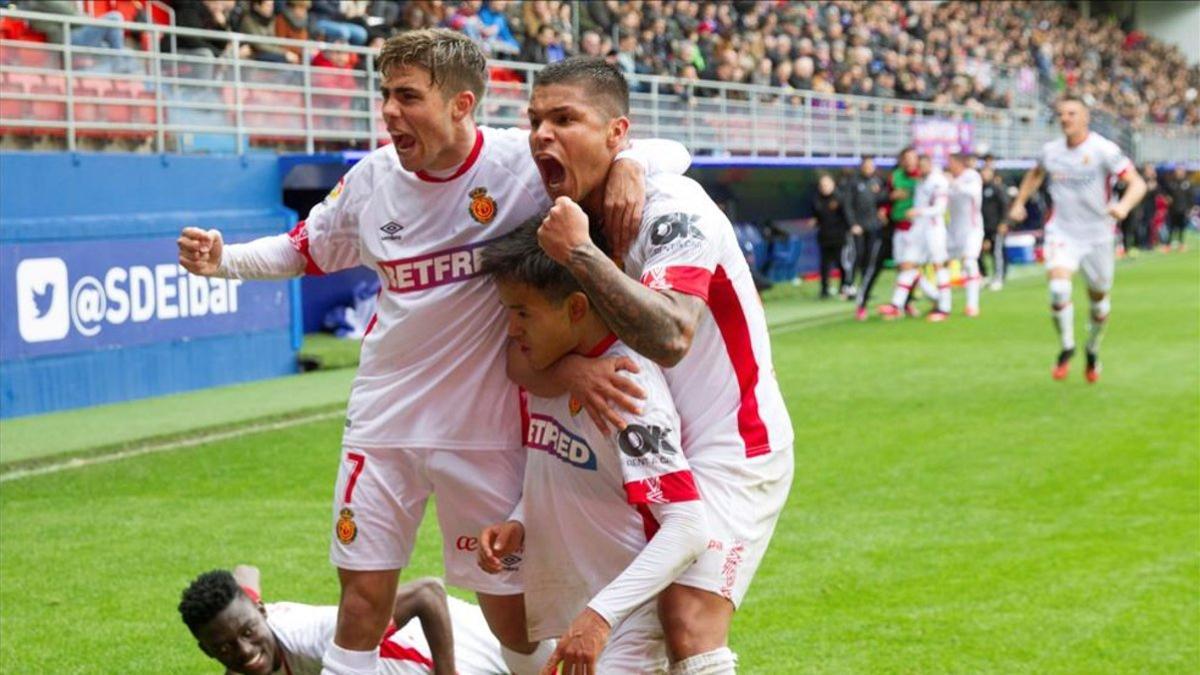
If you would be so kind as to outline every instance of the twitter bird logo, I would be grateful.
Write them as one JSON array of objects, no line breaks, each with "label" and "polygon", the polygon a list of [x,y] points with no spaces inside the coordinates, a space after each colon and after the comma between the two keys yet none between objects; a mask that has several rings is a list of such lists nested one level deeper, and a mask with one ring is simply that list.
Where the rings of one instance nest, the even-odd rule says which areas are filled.
[{"label": "twitter bird logo", "polygon": [[52,305],[54,297],[54,284],[47,282],[40,291],[34,289],[32,295],[35,305],[36,311],[35,318],[39,319],[44,317],[49,311]]},{"label": "twitter bird logo", "polygon": [[59,258],[28,258],[19,262],[16,272],[18,328],[22,339],[27,343],[54,341],[66,338],[70,331],[69,286],[68,271],[65,262]]}]

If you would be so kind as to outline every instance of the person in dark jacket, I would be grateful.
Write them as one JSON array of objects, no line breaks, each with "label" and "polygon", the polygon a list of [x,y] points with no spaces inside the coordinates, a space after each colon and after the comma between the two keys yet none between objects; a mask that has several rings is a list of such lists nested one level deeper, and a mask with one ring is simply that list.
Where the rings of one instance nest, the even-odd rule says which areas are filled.
[{"label": "person in dark jacket", "polygon": [[813,211],[817,225],[817,236],[820,254],[820,270],[821,288],[820,297],[824,299],[830,297],[829,288],[829,275],[836,266],[841,276],[840,289],[846,288],[849,274],[844,267],[842,254],[849,228],[847,221],[843,197],[839,192],[832,176],[824,174],[819,177],[817,192],[813,201]]},{"label": "person in dark jacket", "polygon": [[988,277],[987,257],[992,258],[994,268],[991,276],[990,289],[1000,291],[1006,278],[1007,266],[1004,251],[1004,239],[1009,228],[1006,219],[1009,203],[1007,188],[1002,178],[995,172],[991,162],[985,160],[985,164],[980,173],[983,181],[981,207],[981,213],[984,229],[984,240],[979,259],[980,273]]},{"label": "person in dark jacket", "polygon": [[1163,182],[1162,191],[1168,202],[1167,218],[1168,232],[1168,242],[1172,249],[1182,250],[1184,246],[1184,236],[1188,216],[1196,201],[1196,183],[1190,180],[1185,165],[1176,165],[1171,175]]},{"label": "person in dark jacket", "polygon": [[854,248],[853,265],[849,280],[850,287],[858,284],[856,300],[856,317],[860,320],[867,319],[867,304],[880,267],[884,245],[883,224],[878,211],[888,202],[888,195],[883,182],[876,174],[876,169],[873,157],[863,157],[858,170],[848,181],[845,189],[846,213],[850,235],[849,240]]}]

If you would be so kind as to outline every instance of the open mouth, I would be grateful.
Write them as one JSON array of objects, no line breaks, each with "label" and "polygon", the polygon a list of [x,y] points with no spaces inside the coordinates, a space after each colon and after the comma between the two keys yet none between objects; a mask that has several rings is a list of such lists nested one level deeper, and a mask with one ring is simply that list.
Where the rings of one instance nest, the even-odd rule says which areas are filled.
[{"label": "open mouth", "polygon": [[562,163],[555,158],[547,154],[543,154],[535,157],[536,162],[544,183],[548,189],[553,190],[562,186],[566,178],[566,173],[565,168]]},{"label": "open mouth", "polygon": [[407,152],[412,150],[415,146],[417,141],[415,137],[409,134],[401,133],[393,133],[392,135],[393,143],[397,149],[402,152]]},{"label": "open mouth", "polygon": [[246,672],[259,672],[265,664],[266,660],[266,656],[265,652],[259,652],[257,655],[243,664],[242,670]]}]

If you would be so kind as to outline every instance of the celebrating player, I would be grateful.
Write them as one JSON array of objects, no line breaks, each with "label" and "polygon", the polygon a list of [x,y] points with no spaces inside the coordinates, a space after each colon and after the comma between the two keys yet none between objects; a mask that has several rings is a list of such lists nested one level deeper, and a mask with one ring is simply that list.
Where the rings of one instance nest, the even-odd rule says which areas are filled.
[{"label": "celebrating player", "polygon": [[525,444],[528,451],[522,501],[508,521],[488,528],[480,536],[480,565],[491,572],[503,569],[502,558],[523,548],[526,608],[531,640],[562,637],[544,672],[553,672],[561,660],[565,672],[635,673],[660,672],[667,665],[663,633],[653,599],[696,558],[708,542],[707,518],[685,457],[680,450],[680,422],[664,376],[657,366],[617,340],[569,272],[539,249],[537,231],[540,218],[490,246],[483,253],[483,270],[494,279],[509,316],[508,333],[535,369],[545,369],[570,352],[588,356],[619,355],[632,361],[638,372],[629,375],[646,394],[640,414],[630,416],[624,428],[601,431],[566,392],[554,398],[528,397]]},{"label": "celebrating player", "polygon": [[[218,569],[198,576],[183,593],[178,610],[202,651],[225,666],[228,673],[247,675],[318,675],[323,655],[334,636],[338,608],[287,602],[262,603],[258,569],[240,565],[232,573]],[[448,596],[440,580],[425,577],[398,587],[391,616],[393,621],[381,643],[380,672],[386,675],[430,674],[441,675],[487,675],[507,672],[497,642],[478,607]]]},{"label": "celebrating player", "polygon": [[599,60],[580,58],[558,62],[537,73],[529,106],[531,150],[555,204],[539,231],[541,247],[577,279],[600,316],[626,345],[666,368],[666,379],[681,418],[683,451],[709,508],[714,540],[696,564],[660,595],[660,614],[667,637],[673,672],[730,672],[736,657],[725,645],[731,619],[764,555],[791,484],[793,432],[774,373],[765,316],[746,263],[728,220],[697,183],[682,176],[649,176],[642,229],[619,267],[589,236],[589,223],[601,223],[604,186],[612,177],[608,166],[629,132],[627,83],[618,69]]},{"label": "celebrating player", "polygon": [[[393,143],[362,159],[289,235],[263,238],[247,244],[224,246],[219,232],[186,228],[179,241],[181,264],[195,274],[241,278],[279,278],[328,273],[364,264],[378,271],[383,289],[363,342],[359,369],[351,391],[332,511],[331,560],[338,569],[342,587],[336,636],[324,663],[329,673],[374,673],[399,570],[408,564],[429,495],[437,494],[447,583],[472,589],[504,649],[505,660],[517,674],[536,672],[553,648],[527,641],[517,562],[500,575],[485,575],[475,564],[473,547],[456,545],[510,513],[520,494],[524,460],[519,435],[517,390],[505,376],[503,314],[492,285],[478,273],[478,256],[483,246],[550,206],[536,166],[527,153],[525,131],[477,128],[472,114],[485,88],[486,60],[475,44],[461,34],[444,30],[406,32],[387,41],[376,61],[382,75],[383,117]],[[607,225],[619,240],[628,222],[635,227],[642,202],[642,167],[635,162],[618,162],[606,198]],[[691,159],[677,142],[653,142],[639,153],[681,173]]]},{"label": "celebrating player", "polygon": [[[1087,284],[1091,305],[1085,376],[1088,382],[1096,382],[1100,376],[1099,347],[1111,310],[1109,295],[1114,275],[1114,228],[1145,195],[1147,185],[1117,145],[1089,129],[1089,110],[1079,98],[1067,97],[1058,103],[1058,118],[1065,137],[1044,144],[1036,167],[1025,174],[1009,214],[1010,220],[1021,223],[1026,215],[1025,204],[1047,177],[1053,208],[1045,224],[1044,253],[1049,282],[1052,316],[1060,337],[1060,350],[1052,375],[1057,381],[1066,378],[1075,350],[1071,276],[1080,269]],[[1118,175],[1130,184],[1117,204],[1109,204],[1111,181]]]},{"label": "celebrating player", "polygon": [[982,280],[979,267],[979,260],[984,234],[981,211],[983,184],[979,172],[969,166],[970,157],[962,153],[951,154],[948,162],[949,184],[949,220],[947,250],[949,259],[960,261],[966,294],[965,314],[969,317],[979,316],[980,285]]},{"label": "celebrating player", "polygon": [[911,226],[906,230],[896,229],[893,255],[901,267],[896,279],[891,305],[882,305],[878,311],[886,319],[901,317],[915,285],[921,280],[920,265],[928,263],[935,267],[936,287],[931,295],[936,307],[926,318],[933,323],[948,319],[951,303],[949,271],[945,267],[948,258],[945,217],[948,201],[949,183],[941,169],[926,155],[920,155],[917,161],[917,173],[920,179],[915,188],[911,207],[904,214]]}]

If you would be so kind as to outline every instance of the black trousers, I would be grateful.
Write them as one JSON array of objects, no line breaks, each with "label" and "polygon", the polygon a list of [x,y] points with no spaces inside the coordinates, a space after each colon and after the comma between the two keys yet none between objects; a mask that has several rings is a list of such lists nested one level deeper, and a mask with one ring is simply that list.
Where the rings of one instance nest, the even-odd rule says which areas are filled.
[{"label": "black trousers", "polygon": [[1182,244],[1187,223],[1187,213],[1169,213],[1167,218],[1168,230],[1168,234],[1167,243],[1173,243],[1177,242]]},{"label": "black trousers", "polygon": [[856,302],[857,306],[865,308],[869,301],[871,292],[879,273],[883,257],[885,238],[882,230],[864,230],[863,235],[856,237],[858,254],[856,268],[851,280],[856,280],[860,283]]},{"label": "black trousers", "polygon": [[1001,280],[1006,279],[1007,271],[1007,263],[1004,250],[1004,235],[995,230],[985,230],[984,240],[985,245],[981,251],[978,261],[980,269],[980,275],[985,277],[989,276],[988,271],[987,258],[991,256],[995,271],[993,278]]},{"label": "black trousers", "polygon": [[829,279],[833,269],[838,269],[841,276],[840,286],[844,287],[848,282],[849,272],[843,267],[843,258],[844,244],[820,242],[820,259],[819,266],[821,289],[821,297],[829,297]]}]

